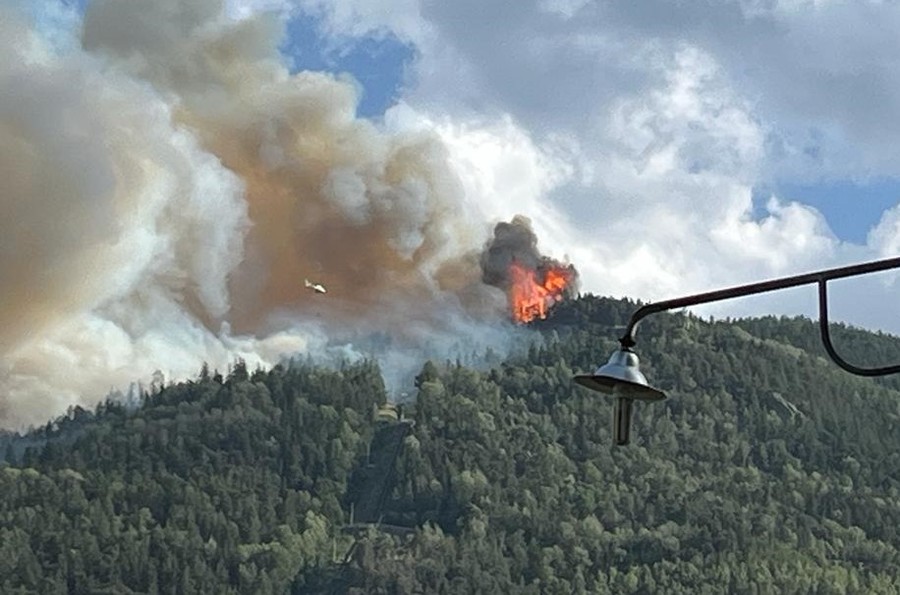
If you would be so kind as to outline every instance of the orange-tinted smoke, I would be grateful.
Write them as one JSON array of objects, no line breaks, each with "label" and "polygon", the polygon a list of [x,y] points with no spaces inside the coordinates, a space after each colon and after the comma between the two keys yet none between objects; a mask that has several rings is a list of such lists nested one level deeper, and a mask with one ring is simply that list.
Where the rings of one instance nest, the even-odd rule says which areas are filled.
[{"label": "orange-tinted smoke", "polygon": [[[134,75],[177,97],[175,120],[198,138],[202,145],[243,181],[251,226],[245,238],[245,258],[231,276],[229,321],[235,332],[256,333],[271,329],[271,315],[308,315],[353,326],[364,323],[377,308],[381,316],[396,313],[398,326],[408,314],[412,305],[417,317],[432,316],[429,307],[418,308],[452,283],[439,274],[480,242],[485,230],[463,211],[459,185],[447,162],[445,148],[429,135],[389,135],[355,114],[357,94],[355,86],[330,74],[307,72],[290,75],[282,64],[278,49],[279,24],[261,17],[210,29],[210,16],[221,3],[216,0],[161,0],[151,4],[132,0],[95,0],[86,16],[84,45],[92,52],[127,60],[135,51],[145,59],[126,62]],[[157,12],[164,23],[168,14],[180,15],[169,35],[159,33],[159,21],[146,12]],[[303,278],[312,279],[328,288],[328,300],[304,289]],[[467,272],[468,283],[477,283],[480,271],[472,265]]]},{"label": "orange-tinted smoke", "polygon": [[[357,87],[337,75],[290,72],[278,50],[284,23],[264,15],[237,22],[225,18],[222,0],[91,0],[84,15],[80,47],[51,48],[24,18],[11,18],[9,6],[0,3],[0,170],[6,189],[0,197],[0,426],[42,423],[71,404],[94,404],[111,390],[160,371],[170,380],[194,375],[204,362],[221,369],[237,357],[264,365],[354,333],[387,333],[399,343],[410,337],[450,336],[461,328],[484,329],[483,321],[502,318],[511,260],[545,271],[527,220],[516,219],[495,228],[495,242],[483,245],[491,227],[469,211],[443,145],[428,133],[392,133],[356,115]],[[325,285],[326,295],[307,290],[304,279]],[[412,366],[419,366],[420,350],[410,349]]]},{"label": "orange-tinted smoke", "polygon": [[[393,133],[356,116],[357,87],[343,77],[311,72],[291,73],[278,50],[284,25],[277,18],[259,15],[237,23],[225,17],[222,0],[92,0],[87,6],[78,43],[54,45],[16,8],[0,2],[0,169],[5,185],[0,199],[0,427],[42,422],[74,403],[89,405],[159,370],[169,379],[188,378],[205,362],[222,369],[237,357],[264,365],[333,340],[349,344],[343,335],[379,332],[417,337],[455,333],[461,323],[502,310],[503,293],[481,284],[477,253],[490,226],[469,213],[442,144],[432,135]],[[304,288],[305,277],[328,288],[325,296]]]}]

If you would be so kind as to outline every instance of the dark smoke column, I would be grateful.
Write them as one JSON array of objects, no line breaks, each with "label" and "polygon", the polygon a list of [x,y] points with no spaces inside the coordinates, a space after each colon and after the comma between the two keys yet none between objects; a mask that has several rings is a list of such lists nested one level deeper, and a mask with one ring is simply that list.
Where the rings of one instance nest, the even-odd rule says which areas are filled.
[{"label": "dark smoke column", "polygon": [[537,318],[544,318],[548,309],[555,303],[572,297],[577,293],[578,273],[573,265],[564,263],[540,254],[537,248],[537,238],[532,229],[529,218],[517,215],[511,222],[500,222],[495,226],[493,237],[481,255],[482,282],[505,290],[508,297],[512,318],[518,322],[525,323]]}]

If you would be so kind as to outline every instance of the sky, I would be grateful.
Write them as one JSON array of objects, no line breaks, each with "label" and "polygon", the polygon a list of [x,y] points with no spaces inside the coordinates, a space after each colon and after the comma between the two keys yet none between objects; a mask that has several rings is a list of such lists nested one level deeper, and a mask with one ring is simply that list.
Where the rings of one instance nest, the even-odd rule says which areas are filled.
[{"label": "sky", "polygon": [[[437,127],[475,178],[487,168],[499,202],[516,203],[515,186],[531,182],[528,215],[553,219],[544,233],[549,245],[563,249],[584,272],[586,291],[654,299],[896,254],[900,164],[894,145],[900,100],[896,66],[898,6],[892,3],[815,1],[599,2],[572,0],[465,2],[373,2],[339,1],[292,4],[315,29],[327,30],[342,48],[397,47],[400,39],[410,50],[403,61],[375,61],[383,73],[366,88],[372,96],[395,98],[384,106],[386,119],[410,111]],[[900,330],[892,281],[884,276],[857,284],[836,283],[835,309],[844,319],[871,328]],[[799,293],[718,306],[709,312],[813,313],[814,300]],[[517,159],[534,159],[542,170],[526,183],[516,175]],[[479,149],[491,154],[486,163],[472,163]],[[372,76],[344,66],[362,81]]]},{"label": "sky", "polygon": [[[445,139],[467,184],[492,192],[496,216],[506,216],[517,208],[545,225],[540,234],[547,246],[571,258],[583,273],[585,291],[656,299],[897,254],[900,159],[893,143],[900,125],[896,26],[900,20],[900,6],[893,3],[816,0],[712,0],[691,3],[566,0],[421,1],[307,0],[271,3],[234,0],[235,11],[278,10],[288,21],[284,55],[298,66],[350,73],[363,88],[359,114],[390,126],[400,122],[430,127]],[[841,319],[870,328],[900,331],[893,277],[889,274],[835,286],[834,309]],[[707,308],[710,313],[815,313],[812,289]]]},{"label": "sky", "polygon": [[[100,380],[120,389],[136,372],[159,365],[167,377],[183,377],[204,361],[222,362],[239,357],[266,364],[352,328],[414,326],[420,338],[476,332],[495,297],[478,285],[473,251],[482,250],[494,224],[521,214],[530,220],[542,253],[577,266],[583,292],[649,301],[897,255],[900,245],[900,82],[900,5],[891,2],[819,0],[708,0],[695,2],[548,0],[156,0],[0,0],[0,170],[8,188],[0,201],[0,297],[8,307],[0,316],[0,424],[30,421],[96,390]],[[833,283],[830,318],[900,335],[900,286],[893,272]],[[701,315],[816,315],[816,289],[809,287],[705,306]],[[329,286],[328,301],[314,301],[298,283],[306,275]],[[414,312],[418,326],[402,323]]]}]

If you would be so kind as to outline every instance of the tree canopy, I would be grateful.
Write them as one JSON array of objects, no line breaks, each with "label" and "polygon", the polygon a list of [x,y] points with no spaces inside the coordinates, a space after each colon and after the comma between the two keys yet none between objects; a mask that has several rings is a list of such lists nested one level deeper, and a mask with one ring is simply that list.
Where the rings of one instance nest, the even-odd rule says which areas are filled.
[{"label": "tree canopy", "polygon": [[[900,591],[900,386],[895,379],[872,380],[848,375],[825,359],[812,321],[798,317],[705,321],[688,314],[659,314],[642,323],[638,346],[645,374],[671,397],[662,403],[637,405],[630,446],[612,445],[612,401],[572,384],[572,375],[594,369],[616,346],[616,332],[636,306],[632,302],[587,296],[557,306],[547,320],[535,324],[535,342],[486,370],[426,357],[410,391],[417,399],[399,411],[390,407],[378,366],[372,362],[349,363],[335,370],[300,362],[252,372],[239,362],[226,377],[204,370],[196,380],[153,389],[135,409],[110,400],[89,411],[78,408],[25,436],[3,435],[5,462],[0,465],[0,588],[1,592],[436,593],[760,593],[894,593]],[[838,347],[872,365],[900,359],[900,339],[840,326],[833,332]]]}]

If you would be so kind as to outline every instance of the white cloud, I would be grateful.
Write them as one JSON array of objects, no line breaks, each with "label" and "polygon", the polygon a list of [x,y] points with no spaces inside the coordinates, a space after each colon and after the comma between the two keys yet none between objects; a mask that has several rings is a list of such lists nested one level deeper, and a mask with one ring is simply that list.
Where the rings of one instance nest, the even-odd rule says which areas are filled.
[{"label": "white cloud", "polygon": [[427,24],[421,17],[419,0],[295,0],[295,6],[301,10],[321,17],[327,33],[334,37],[368,37],[390,32],[403,41],[421,44],[427,33]]},{"label": "white cloud", "polygon": [[[409,107],[440,127],[470,194],[491,197],[498,213],[517,207],[550,222],[540,235],[549,249],[566,253],[580,267],[588,290],[654,299],[889,255],[900,240],[900,229],[888,215],[864,247],[839,242],[816,209],[792,201],[790,196],[772,196],[765,205],[753,205],[753,187],[780,180],[900,175],[900,163],[892,146],[900,113],[893,57],[900,53],[900,40],[892,33],[899,11],[891,6],[819,2],[723,2],[714,4],[537,2],[457,2],[424,4],[420,54],[415,69],[418,84],[404,98]],[[888,286],[866,282],[857,285],[873,305],[864,312],[838,308],[848,320],[900,331]],[[788,291],[786,295],[749,301],[762,311],[814,314],[814,301]],[[520,162],[531,174],[503,177],[502,172],[526,153],[552,159]],[[727,304],[724,311],[754,311]]]},{"label": "white cloud", "polygon": [[540,9],[550,14],[556,15],[565,19],[573,18],[577,13],[589,3],[589,0],[542,0],[539,4]]},{"label": "white cloud", "polygon": [[880,256],[887,258],[900,254],[900,204],[884,212],[882,217],[877,225],[873,227],[868,236],[867,241],[868,245]]},{"label": "white cloud", "polygon": [[289,14],[293,9],[293,3],[289,0],[225,0],[224,5],[224,12],[229,18],[236,19],[245,19],[261,13],[273,13],[285,15]]},{"label": "white cloud", "polygon": [[453,162],[466,190],[465,198],[479,207],[488,219],[510,218],[520,208],[537,215],[537,210],[546,206],[542,197],[572,175],[571,165],[537,146],[529,134],[508,117],[482,122],[456,120],[449,118],[434,118],[416,111],[406,104],[400,104],[386,114],[385,121],[389,129],[429,131],[437,134],[448,148]]}]

